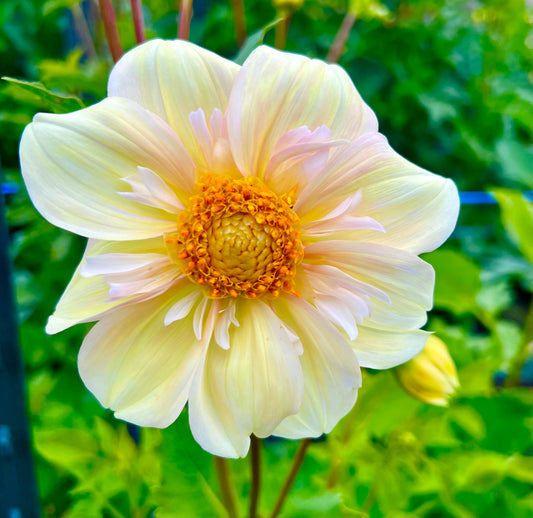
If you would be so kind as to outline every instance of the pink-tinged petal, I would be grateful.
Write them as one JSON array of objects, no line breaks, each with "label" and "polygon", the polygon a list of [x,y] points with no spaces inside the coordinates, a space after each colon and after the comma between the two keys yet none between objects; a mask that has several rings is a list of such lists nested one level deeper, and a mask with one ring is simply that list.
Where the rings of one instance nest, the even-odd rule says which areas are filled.
[{"label": "pink-tinged petal", "polygon": [[217,107],[213,112],[208,123],[204,112],[201,108],[196,111],[189,113],[189,119],[200,150],[201,158],[199,154],[196,163],[200,172],[223,174],[240,177],[241,176],[236,166],[230,149],[224,117],[221,111]]},{"label": "pink-tinged petal", "polygon": [[109,240],[129,240],[153,237],[175,229],[175,217],[165,211],[144,205],[120,195],[125,186],[123,178],[138,174],[138,166],[148,168],[157,174],[183,201],[187,201],[194,183],[194,165],[177,137],[165,122],[138,105],[126,99],[109,98],[93,106],[77,112],[62,115],[38,114],[24,132],[20,147],[22,173],[31,198],[37,209],[53,224],[87,237]]},{"label": "pink-tinged petal", "polygon": [[380,290],[389,300],[377,296],[373,304],[372,314],[365,324],[374,321],[376,327],[391,329],[416,329],[426,322],[426,313],[433,305],[433,290],[435,282],[435,272],[431,266],[412,253],[376,243],[360,243],[349,241],[323,241],[306,246],[306,261],[316,264],[305,268],[329,268],[325,264],[336,267],[361,282]]},{"label": "pink-tinged petal", "polygon": [[288,324],[299,337],[303,346],[303,354],[300,359],[304,376],[304,394],[301,407],[298,413],[285,419],[274,431],[274,435],[295,439],[306,437],[316,437],[330,432],[340,419],[350,411],[356,400],[357,390],[361,385],[361,374],[356,356],[349,344],[335,328],[316,309],[301,299],[292,296],[286,299],[279,299],[275,305],[281,319]]},{"label": "pink-tinged petal", "polygon": [[272,156],[267,165],[264,175],[264,182],[271,187],[273,191],[280,194],[287,193],[297,187],[296,193],[300,192],[314,177],[322,171],[328,159],[330,149],[341,145],[345,145],[349,142],[345,140],[331,140],[331,130],[325,126],[321,126],[314,131],[310,131],[307,127],[303,126],[289,131],[280,137],[272,151]]},{"label": "pink-tinged petal", "polygon": [[171,264],[167,254],[151,253],[106,253],[87,257],[81,268],[81,274],[85,277],[92,277],[100,275],[118,275],[123,274],[128,278],[137,273],[147,270],[152,271],[155,267]]},{"label": "pink-tinged petal", "polygon": [[372,230],[358,230],[349,236],[356,240],[370,241],[408,250],[417,254],[433,250],[446,240],[455,227],[459,209],[459,199],[456,186],[452,181],[424,170],[404,159],[393,150],[382,135],[375,133],[361,136],[350,145],[332,151],[327,165],[322,175],[318,176],[303,190],[294,207],[304,225],[321,218],[355,191],[361,189],[362,199],[353,215],[371,218],[383,226],[385,233],[378,233]]},{"label": "pink-tinged petal", "polygon": [[82,276],[87,277],[103,276],[104,280],[110,286],[108,301],[119,301],[126,298],[159,292],[179,277],[183,277],[181,270],[170,259],[167,254],[151,253],[139,253],[135,254],[121,253],[109,253],[85,257],[85,263],[81,267],[80,272]]},{"label": "pink-tinged petal", "polygon": [[[307,279],[314,291],[326,294],[333,294],[340,289],[345,289],[357,295],[365,297],[371,297],[380,300],[386,304],[390,304],[391,301],[387,293],[372,283],[372,279],[363,281],[357,276],[352,276],[343,269],[332,265],[332,261],[328,256],[329,264],[304,264],[304,269],[308,274]],[[330,252],[331,248],[342,242],[332,241],[326,241],[323,248],[318,245],[306,247],[306,260],[313,261],[317,258]]]},{"label": "pink-tinged petal", "polygon": [[304,265],[304,269],[307,273],[306,280],[312,292],[306,298],[331,322],[345,331],[349,338],[353,340],[357,335],[357,325],[362,323],[372,312],[373,304],[372,298],[390,305],[390,299],[384,292],[368,284],[357,280],[335,267],[328,265],[319,265]]},{"label": "pink-tinged petal", "polygon": [[102,405],[115,411],[115,416],[141,426],[166,427],[178,417],[188,398],[192,381],[204,353],[194,336],[191,319],[187,318],[173,323],[169,326],[164,326],[164,316],[180,294],[178,289],[151,300],[114,310],[97,323],[85,338],[77,360],[81,377],[88,389],[95,395]]},{"label": "pink-tinged petal", "polygon": [[361,191],[357,191],[354,195],[350,196],[324,217],[318,220],[307,223],[302,228],[304,235],[317,237],[329,235],[336,232],[365,229],[384,232],[383,226],[378,222],[372,218],[365,216],[354,216],[353,213],[358,207],[362,198]]},{"label": "pink-tinged petal", "polygon": [[[49,319],[46,328],[46,333],[53,334],[59,332],[81,322],[87,322],[96,320],[111,309],[123,304],[131,304],[150,296],[155,296],[165,290],[167,286],[160,286],[151,294],[144,294],[128,297],[124,299],[109,301],[110,286],[103,276],[87,277],[82,276],[80,271],[86,264],[87,259],[94,259],[99,256],[119,254],[130,257],[135,261],[137,256],[152,254],[156,256],[166,251],[162,238],[154,238],[149,240],[115,242],[90,240],[82,260],[65,291],[58,303],[53,314]],[[127,263],[123,263],[122,268]]]},{"label": "pink-tinged petal", "polygon": [[355,299],[358,304],[354,307],[352,307],[354,295],[349,292],[343,290],[338,293],[338,296],[324,295],[318,295],[313,300],[314,306],[332,323],[345,331],[349,338],[353,340],[357,337],[357,324],[360,324],[364,318],[370,314],[369,308],[363,299],[359,298]]},{"label": "pink-tinged petal", "polygon": [[203,369],[194,382],[189,403],[189,414],[192,433],[201,446],[212,454],[229,457],[244,457],[248,451],[250,434],[254,433],[260,437],[268,436],[285,417],[298,411],[302,398],[303,382],[297,347],[292,333],[288,333],[285,326],[263,302],[238,301],[237,306],[237,317],[241,327],[231,329],[231,346],[229,350],[225,350],[213,343],[209,347]]},{"label": "pink-tinged petal", "polygon": [[133,192],[119,192],[120,195],[142,204],[162,209],[172,214],[177,214],[184,209],[184,205],[178,198],[173,190],[155,173],[148,168],[138,167],[138,175],[133,175],[127,178],[122,179],[129,184]]},{"label": "pink-tinged petal", "polygon": [[[378,297],[373,301],[371,315],[364,320],[362,325],[358,325],[358,336],[352,344],[363,367],[385,368],[381,365],[395,365],[404,361],[416,353],[422,335],[416,330],[425,323],[427,316],[426,312],[432,307],[434,280],[433,268],[415,255],[408,252],[373,243],[360,243],[348,241],[324,241],[309,245],[306,249],[306,261],[319,263],[314,268],[321,267],[323,263],[336,267],[359,281],[372,286],[384,293],[390,299],[390,303]],[[374,351],[372,358],[366,354],[365,335],[361,339],[361,331],[364,326],[366,334],[374,331],[377,336],[381,330],[388,338],[381,343],[378,339],[372,346]],[[398,344],[394,346],[393,339],[397,334]],[[365,354],[359,356],[360,346]],[[382,354],[382,359],[376,360]],[[411,338],[414,340],[411,347]],[[405,345],[407,350],[402,350]]]},{"label": "pink-tinged petal", "polygon": [[418,354],[423,348],[430,333],[421,330],[403,331],[390,331],[368,327],[363,324],[358,327],[358,336],[356,340],[352,342],[352,346],[357,356],[361,366],[376,369],[386,369],[394,367],[403,363],[409,360]]},{"label": "pink-tinged petal", "polygon": [[377,130],[377,122],[373,113],[363,101],[346,73],[340,67],[294,54],[285,53],[263,46],[255,50],[245,62],[235,81],[231,94],[227,115],[229,138],[235,161],[243,174],[262,176],[278,139],[290,130],[306,126],[312,131],[324,125],[329,128],[333,139],[353,139],[364,133]]},{"label": "pink-tinged petal", "polygon": [[202,160],[202,154],[189,120],[189,114],[201,108],[209,116],[216,107],[223,112],[226,110],[229,94],[240,66],[215,54],[183,40],[166,41],[152,40],[129,51],[122,57],[112,70],[108,84],[108,96],[125,97],[137,102],[166,121],[175,131],[196,163]]}]

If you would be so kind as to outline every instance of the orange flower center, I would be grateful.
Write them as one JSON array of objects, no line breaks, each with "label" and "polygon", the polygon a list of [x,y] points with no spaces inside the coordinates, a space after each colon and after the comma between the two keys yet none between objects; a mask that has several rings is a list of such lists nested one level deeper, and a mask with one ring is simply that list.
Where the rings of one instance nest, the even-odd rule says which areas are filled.
[{"label": "orange flower center", "polygon": [[179,214],[177,231],[167,235],[165,239],[170,255],[183,269],[190,279],[206,288],[210,297],[215,298],[244,296],[250,299],[263,295],[278,297],[283,290],[297,295],[293,282],[296,267],[303,259],[303,247],[295,226],[298,222],[298,218],[291,208],[291,194],[279,196],[270,191],[259,179],[250,177],[236,180],[223,176],[210,176],[198,183],[200,194],[190,197],[188,208]]}]

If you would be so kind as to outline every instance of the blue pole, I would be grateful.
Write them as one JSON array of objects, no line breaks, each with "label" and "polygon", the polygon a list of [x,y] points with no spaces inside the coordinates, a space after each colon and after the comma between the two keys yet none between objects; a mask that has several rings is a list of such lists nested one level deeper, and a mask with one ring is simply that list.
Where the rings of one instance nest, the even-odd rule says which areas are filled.
[{"label": "blue pole", "polygon": [[41,514],[31,445],[29,424],[26,409],[25,377],[22,357],[18,341],[17,322],[8,250],[8,236],[4,206],[4,195],[0,192],[0,518],[39,518]]}]

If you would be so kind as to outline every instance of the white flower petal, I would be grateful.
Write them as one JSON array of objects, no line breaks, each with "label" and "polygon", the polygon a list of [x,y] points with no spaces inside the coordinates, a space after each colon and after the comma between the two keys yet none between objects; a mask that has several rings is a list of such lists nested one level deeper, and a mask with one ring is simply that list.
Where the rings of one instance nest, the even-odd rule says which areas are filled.
[{"label": "white flower petal", "polygon": [[[387,293],[377,287],[372,282],[362,281],[358,278],[354,278],[341,268],[333,266],[331,261],[329,264],[304,264],[304,270],[310,274],[308,278],[314,290],[325,294],[329,294],[333,295],[339,288],[343,288],[359,296],[371,297],[382,301],[386,304],[390,304],[390,299]],[[325,241],[314,245],[309,245],[305,249],[307,257],[306,260],[313,261],[315,257],[331,253],[331,249],[337,246],[341,248],[344,242],[334,241]]]},{"label": "white flower petal", "polygon": [[205,296],[200,302],[196,309],[194,313],[193,320],[193,328],[195,335],[198,340],[201,340],[203,336],[204,324],[204,315],[206,314],[206,310],[208,306],[209,299]]},{"label": "white flower petal", "polygon": [[356,355],[349,344],[333,326],[318,311],[305,301],[292,296],[286,299],[280,299],[275,303],[279,316],[297,333],[303,345],[303,354],[300,359],[304,375],[304,395],[301,407],[298,413],[285,419],[275,430],[273,434],[293,439],[319,436],[323,433],[329,433],[341,418],[349,412],[355,403],[358,389],[361,385],[361,375]]},{"label": "white flower petal", "polygon": [[234,63],[186,41],[180,40],[169,41],[151,40],[127,52],[114,67],[109,78],[108,89],[109,96],[125,97],[137,102],[166,121],[174,130],[196,163],[202,163],[203,157],[189,120],[189,114],[201,108],[209,116],[216,107],[224,112],[227,106],[229,94],[236,75],[240,67]]},{"label": "white flower petal", "polygon": [[358,326],[358,335],[355,341],[352,342],[352,346],[357,356],[361,366],[376,369],[386,369],[394,367],[403,363],[409,360],[418,354],[423,348],[430,333],[421,330],[403,331],[388,331],[384,329],[377,329],[365,326],[364,324]]},{"label": "white flower petal", "polygon": [[341,297],[325,296],[317,296],[313,301],[316,308],[329,320],[334,324],[343,329],[351,340],[355,339],[357,336],[357,321],[353,311],[342,301]]},{"label": "white flower petal", "polygon": [[[81,322],[87,322],[97,320],[101,315],[119,305],[132,303],[146,297],[146,294],[121,300],[109,301],[109,285],[102,276],[92,277],[83,277],[80,272],[88,258],[110,254],[120,254],[131,256],[142,255],[141,252],[152,253],[157,256],[159,251],[164,253],[165,249],[162,238],[154,238],[149,240],[114,242],[90,240],[82,260],[56,307],[54,313],[49,318],[46,328],[46,333],[53,334],[59,332]],[[158,295],[157,291],[153,295]]]},{"label": "white flower petal", "polygon": [[373,113],[362,100],[347,74],[340,67],[294,54],[284,53],[262,46],[252,52],[236,78],[231,94],[227,116],[230,143],[236,163],[243,174],[262,176],[278,139],[288,131],[305,125],[312,131],[324,125],[330,129],[333,139],[352,139],[368,131],[377,131],[377,122]]},{"label": "white flower petal", "polygon": [[109,98],[95,105],[77,112],[62,115],[38,114],[26,128],[21,140],[20,151],[22,173],[31,198],[37,209],[53,224],[87,237],[110,240],[141,239],[156,236],[175,229],[175,218],[164,211],[141,204],[118,194],[125,189],[122,178],[137,174],[139,165],[155,171],[183,200],[187,200],[194,183],[194,165],[177,137],[163,121],[138,105],[125,99]]},{"label": "white flower petal", "polygon": [[192,433],[204,449],[216,455],[231,457],[244,457],[248,451],[250,434],[254,433],[261,438],[270,435],[283,418],[298,411],[302,399],[303,380],[297,350],[294,344],[292,334],[287,333],[286,328],[267,305],[260,301],[244,301],[237,302],[237,317],[241,326],[233,329],[231,335],[231,348],[227,350],[211,345],[207,354],[204,367],[194,383],[189,404],[189,414]]},{"label": "white flower petal", "polygon": [[[177,214],[185,208],[183,203],[179,200],[175,193],[162,179],[159,175],[147,168],[138,166],[138,171],[145,192],[139,193],[152,202],[153,206],[158,206],[170,213]],[[135,195],[135,188],[136,184],[132,182],[132,177],[122,179],[134,187],[134,193],[121,193],[123,196],[128,194]]]},{"label": "white flower petal", "polygon": [[180,292],[170,292],[157,298],[131,306],[116,309],[101,319],[86,336],[79,354],[78,362],[80,374],[86,386],[98,399],[102,405],[115,411],[115,416],[141,426],[166,427],[176,419],[187,401],[192,380],[203,355],[203,350],[194,337],[191,318],[180,320],[167,327],[164,324],[164,316]]},{"label": "white flower petal", "polygon": [[307,236],[324,236],[341,231],[366,229],[384,232],[383,226],[378,222],[372,218],[364,216],[354,216],[352,215],[360,203],[362,198],[361,191],[357,191],[354,195],[350,196],[325,216],[318,220],[307,223],[302,228],[303,233]]},{"label": "white flower petal", "polygon": [[[377,243],[360,243],[348,241],[323,241],[306,246],[306,261],[330,264],[355,278],[380,290],[390,298],[390,305],[379,299],[374,301],[371,315],[358,326],[359,335],[352,344],[363,367],[383,368],[401,363],[416,353],[423,336],[416,330],[424,324],[427,318],[426,313],[432,306],[434,282],[434,273],[433,268],[415,255],[403,250],[395,249]],[[376,340],[371,344],[365,337],[371,334]],[[305,268],[325,268],[320,264]],[[383,331],[383,341],[377,338]],[[372,347],[372,355],[367,354]],[[394,343],[395,335],[398,343]],[[365,331],[361,333],[364,325]]]},{"label": "white flower petal", "polygon": [[130,296],[149,295],[162,292],[181,277],[184,278],[181,271],[172,262],[168,266],[160,269],[154,272],[145,271],[143,277],[132,281],[124,281],[122,278],[116,281],[111,280],[111,276],[103,276],[110,286],[109,293],[109,301],[122,300]]},{"label": "white flower petal", "polygon": [[220,314],[216,324],[214,334],[217,344],[224,349],[230,349],[230,325],[232,324],[238,328],[240,324],[236,318],[236,306],[235,301],[231,300],[227,303],[226,307]]},{"label": "white flower petal", "polygon": [[441,245],[449,236],[456,224],[459,208],[458,190],[453,182],[416,166],[395,153],[381,134],[365,134],[350,145],[332,151],[329,162],[321,175],[317,176],[301,193],[294,208],[299,215],[304,226],[323,217],[326,211],[330,210],[355,191],[361,189],[362,199],[354,215],[371,218],[383,226],[385,233],[379,233],[372,230],[357,230],[350,235],[353,239],[382,243],[392,247],[408,250],[417,254],[430,251]]},{"label": "white flower petal", "polygon": [[97,255],[87,256],[84,263],[81,268],[81,275],[85,277],[91,277],[108,274],[129,274],[132,272],[147,269],[153,269],[154,265],[165,264],[169,264],[170,262],[168,255],[155,253],[107,253]]},{"label": "white flower petal", "polygon": [[190,293],[184,296],[169,309],[164,320],[165,326],[169,325],[175,321],[180,320],[188,316],[195,304],[202,295],[202,291],[194,284],[190,282]]},{"label": "white flower petal", "polygon": [[327,162],[328,156],[331,148],[348,144],[347,140],[331,140],[331,131],[325,126],[321,126],[314,131],[309,130],[306,125],[289,131],[280,137],[274,146],[271,157],[267,165],[264,175],[264,180],[275,193],[285,194],[297,187],[297,192],[303,189],[313,177],[320,173]]}]

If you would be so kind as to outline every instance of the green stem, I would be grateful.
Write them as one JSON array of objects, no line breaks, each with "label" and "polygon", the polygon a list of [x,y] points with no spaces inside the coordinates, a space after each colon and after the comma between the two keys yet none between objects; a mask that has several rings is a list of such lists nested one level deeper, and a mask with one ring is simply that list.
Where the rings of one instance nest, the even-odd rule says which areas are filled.
[{"label": "green stem", "polygon": [[262,440],[252,435],[251,438],[251,486],[250,499],[249,518],[257,518],[257,511],[261,482],[261,454]]},{"label": "green stem", "polygon": [[120,41],[113,8],[110,0],[99,0],[100,13],[104,27],[106,37],[113,61],[117,62],[123,54],[123,50]]},{"label": "green stem", "polygon": [[281,489],[270,518],[277,518],[282,509],[284,503],[299,470],[303,463],[307,449],[311,443],[311,439],[307,438],[302,440],[295,455],[291,468],[287,476]]},{"label": "green stem", "polygon": [[277,18],[281,18],[280,22],[276,24],[275,29],[275,47],[280,50],[284,50],[286,45],[287,36],[291,18],[293,12],[286,9],[280,9],[277,14]]},{"label": "green stem", "polygon": [[236,518],[238,517],[234,487],[231,478],[231,473],[227,459],[220,457],[214,456],[214,464],[220,486],[223,502],[229,516],[229,518]]}]

